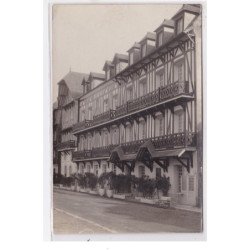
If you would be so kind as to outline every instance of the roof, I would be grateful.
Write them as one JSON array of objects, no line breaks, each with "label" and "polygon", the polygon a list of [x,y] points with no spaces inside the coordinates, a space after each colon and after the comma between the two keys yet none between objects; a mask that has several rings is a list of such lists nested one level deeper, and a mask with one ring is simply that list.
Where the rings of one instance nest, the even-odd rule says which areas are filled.
[{"label": "roof", "polygon": [[128,62],[128,55],[124,54],[122,54],[116,53],[114,56],[113,61],[112,59],[112,63],[113,63],[118,60],[121,61],[119,60],[123,61]]},{"label": "roof", "polygon": [[102,79],[100,80],[105,80],[105,74],[93,72],[90,72],[89,77],[90,79],[90,77],[95,78]]},{"label": "roof", "polygon": [[171,20],[164,19],[164,21],[159,25],[161,26],[157,26],[159,27],[153,32],[156,32],[163,27],[175,28],[174,27],[174,22],[175,21]]},{"label": "roof", "polygon": [[103,67],[104,72],[106,68],[106,66],[113,67],[114,66],[110,60],[106,60],[108,61],[105,61],[105,63]]},{"label": "roof", "polygon": [[201,11],[200,5],[196,5],[184,4],[180,10],[171,18],[173,19],[177,19],[183,12],[187,12],[197,15],[201,14],[200,13],[200,9]]},{"label": "roof", "polygon": [[[71,71],[62,79],[64,83],[65,82],[70,91],[71,95],[74,99],[80,96],[82,93],[83,92],[82,85],[81,85],[84,79],[86,79],[88,76],[89,75],[84,73],[74,72]],[[62,81],[58,83],[60,84]]]},{"label": "roof", "polygon": [[156,39],[156,34],[153,32],[147,32],[147,34],[141,39],[140,43],[145,40],[146,40],[146,39],[155,41]]},{"label": "roof", "polygon": [[135,42],[132,47],[128,50],[126,51],[128,52],[133,49],[136,48],[136,49],[140,49],[141,48],[141,44],[136,42]]}]

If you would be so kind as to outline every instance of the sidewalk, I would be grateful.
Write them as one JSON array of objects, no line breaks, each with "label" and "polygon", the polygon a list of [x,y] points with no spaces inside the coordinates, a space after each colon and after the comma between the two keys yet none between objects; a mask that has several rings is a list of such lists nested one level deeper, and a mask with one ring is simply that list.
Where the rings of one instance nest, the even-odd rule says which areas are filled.
[{"label": "sidewalk", "polygon": [[[187,211],[199,213],[202,213],[202,209],[197,207],[185,205],[181,205],[177,204],[179,205],[170,205],[172,206],[168,209],[175,209]],[[158,204],[151,204],[140,202],[139,200],[135,199],[130,199],[132,198],[125,199],[109,198],[105,196],[101,198],[112,199],[116,199],[118,200],[131,202],[135,203],[142,204],[150,206],[158,207],[160,207],[156,205]],[[60,188],[56,186],[53,186],[54,189],[61,190],[69,192],[77,193],[82,194],[86,194],[94,196],[95,196],[98,194],[93,194],[86,192],[79,192],[71,190],[64,188]],[[98,195],[100,198],[101,196]]]}]

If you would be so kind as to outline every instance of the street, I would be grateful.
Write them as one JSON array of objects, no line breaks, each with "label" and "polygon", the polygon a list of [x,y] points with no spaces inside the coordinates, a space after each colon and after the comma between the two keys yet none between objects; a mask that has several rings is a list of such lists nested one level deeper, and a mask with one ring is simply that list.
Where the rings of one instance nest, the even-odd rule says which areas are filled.
[{"label": "street", "polygon": [[140,204],[101,197],[92,195],[61,190],[54,190],[53,200],[54,204],[53,211],[54,216],[53,221],[55,234],[67,234],[120,233],[141,233],[172,232],[184,232],[188,233],[201,231],[201,214],[195,212],[180,210],[172,208],[168,209],[153,207],[149,205]]}]

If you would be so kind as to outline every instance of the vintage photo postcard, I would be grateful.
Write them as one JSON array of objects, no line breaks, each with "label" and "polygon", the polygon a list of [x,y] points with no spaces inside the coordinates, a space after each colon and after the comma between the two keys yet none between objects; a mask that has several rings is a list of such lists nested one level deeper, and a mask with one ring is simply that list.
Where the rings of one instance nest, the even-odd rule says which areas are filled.
[{"label": "vintage photo postcard", "polygon": [[51,160],[52,188],[52,240],[76,236],[80,239],[95,239],[105,237],[112,240],[122,234],[137,240],[149,240],[148,235],[162,235],[162,239],[188,234],[195,238],[204,232],[204,178],[203,153],[204,149],[203,130],[203,88],[203,16],[204,4],[178,2],[174,3],[145,4],[50,4],[50,30],[51,84],[52,94],[51,109],[53,113],[51,124],[53,143]]}]

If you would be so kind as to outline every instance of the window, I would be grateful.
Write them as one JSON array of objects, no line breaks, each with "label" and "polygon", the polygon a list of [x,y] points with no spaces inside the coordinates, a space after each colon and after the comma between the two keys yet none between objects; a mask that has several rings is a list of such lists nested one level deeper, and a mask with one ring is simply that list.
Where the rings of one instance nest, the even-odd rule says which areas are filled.
[{"label": "window", "polygon": [[132,87],[128,87],[130,88],[127,88],[127,101],[134,99],[133,98],[133,94]]},{"label": "window", "polygon": [[142,57],[145,57],[146,55],[146,44],[143,44],[142,49]]},{"label": "window", "polygon": [[182,189],[182,166],[179,166],[178,169],[178,192],[181,193]]},{"label": "window", "polygon": [[90,150],[92,146],[92,137],[90,136],[88,136],[87,141],[87,146],[88,150]]},{"label": "window", "polygon": [[138,175],[139,173],[139,178],[143,177],[144,175],[145,177],[145,167],[143,166],[139,166],[139,171]]},{"label": "window", "polygon": [[161,72],[157,74],[156,75],[156,81],[155,88],[158,89],[160,87],[164,86],[164,74],[165,73]]},{"label": "window", "polygon": [[106,112],[108,109],[108,99],[105,99],[103,103],[104,112]]},{"label": "window", "polygon": [[130,53],[129,56],[129,64],[132,65],[133,63],[133,53]]},{"label": "window", "polygon": [[130,125],[126,127],[126,141],[128,142],[132,141],[132,126]]},{"label": "window", "polygon": [[156,168],[156,178],[160,178],[161,176],[161,168]]},{"label": "window", "polygon": [[116,129],[113,130],[112,138],[112,142],[114,145],[118,144],[118,130]]},{"label": "window", "polygon": [[160,87],[164,86],[164,76],[162,72],[159,76]]},{"label": "window", "polygon": [[140,123],[139,128],[139,139],[145,139],[146,137],[146,122],[144,121]]},{"label": "window", "polygon": [[110,79],[110,70],[109,68],[106,72],[106,76],[107,80]]},{"label": "window", "polygon": [[189,176],[189,191],[194,191],[194,176]]},{"label": "window", "polygon": [[178,115],[178,131],[179,133],[183,132],[183,112],[180,112]]},{"label": "window", "polygon": [[174,68],[174,82],[183,82],[184,80],[184,62],[182,61],[175,63]]},{"label": "window", "polygon": [[161,46],[163,43],[163,32],[162,32],[158,34],[158,46]]},{"label": "window", "polygon": [[105,163],[104,165],[103,163],[102,168],[103,173],[106,173],[107,167]]},{"label": "window", "polygon": [[164,134],[164,119],[161,115],[161,117],[159,117],[159,136],[165,135]]},{"label": "window", "polygon": [[103,136],[103,146],[107,146],[108,144],[108,132],[106,131],[104,131]]},{"label": "window", "polygon": [[112,109],[115,110],[118,105],[118,98],[117,94],[113,96],[112,101]]},{"label": "window", "polygon": [[92,107],[90,106],[88,110],[88,119],[91,120],[92,118]]},{"label": "window", "polygon": [[185,191],[186,191],[187,187],[187,175],[182,175],[182,190]]},{"label": "window", "polygon": [[84,121],[85,119],[85,112],[83,108],[81,111],[81,121]]},{"label": "window", "polygon": [[182,32],[183,30],[183,18],[182,18],[178,20],[177,19],[176,26],[176,34],[178,34]]},{"label": "window", "polygon": [[83,174],[84,174],[84,166],[80,166],[80,173]]},{"label": "window", "polygon": [[117,63],[116,66],[116,74],[118,74],[119,73],[121,69],[120,68],[120,63]]},{"label": "window", "polygon": [[96,101],[96,105],[95,114],[98,114],[99,110],[99,98],[97,98]]},{"label": "window", "polygon": [[147,94],[147,83],[145,78],[141,83],[140,81],[140,96],[143,96]]}]

